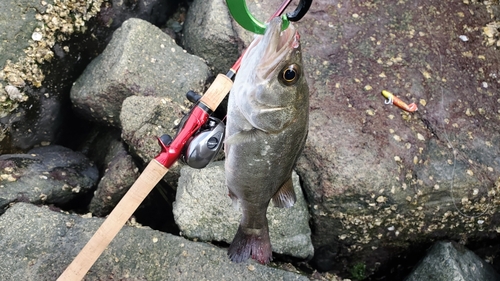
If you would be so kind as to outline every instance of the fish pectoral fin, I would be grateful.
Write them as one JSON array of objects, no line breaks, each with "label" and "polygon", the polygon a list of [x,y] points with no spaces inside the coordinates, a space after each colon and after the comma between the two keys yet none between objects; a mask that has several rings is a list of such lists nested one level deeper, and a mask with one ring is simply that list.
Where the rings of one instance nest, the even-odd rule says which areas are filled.
[{"label": "fish pectoral fin", "polygon": [[253,128],[253,129],[245,131],[241,131],[228,137],[224,140],[225,145],[250,143],[258,139],[262,136],[266,134],[265,132],[256,128]]},{"label": "fish pectoral fin", "polygon": [[295,204],[296,200],[296,195],[293,188],[293,185],[291,175],[283,184],[273,197],[272,200],[273,204],[275,207],[284,208],[289,208],[293,206]]}]

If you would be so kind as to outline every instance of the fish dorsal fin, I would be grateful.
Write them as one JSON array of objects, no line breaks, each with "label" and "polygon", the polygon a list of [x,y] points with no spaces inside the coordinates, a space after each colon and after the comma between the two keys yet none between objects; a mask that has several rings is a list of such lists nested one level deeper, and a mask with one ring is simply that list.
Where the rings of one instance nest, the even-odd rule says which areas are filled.
[{"label": "fish dorsal fin", "polygon": [[273,204],[275,207],[284,208],[289,208],[293,206],[295,204],[296,200],[296,195],[293,188],[293,185],[291,175],[283,184],[273,197],[272,200]]},{"label": "fish dorsal fin", "polygon": [[248,143],[253,142],[264,136],[265,136],[265,132],[256,128],[253,128],[253,129],[245,131],[241,131],[233,135],[226,138],[225,143],[227,145],[235,144]]}]

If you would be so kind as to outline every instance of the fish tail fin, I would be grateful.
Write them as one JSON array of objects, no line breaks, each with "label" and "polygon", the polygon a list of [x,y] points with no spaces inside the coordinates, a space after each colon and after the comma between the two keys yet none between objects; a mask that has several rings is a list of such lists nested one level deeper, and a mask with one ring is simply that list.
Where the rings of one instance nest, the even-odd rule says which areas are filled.
[{"label": "fish tail fin", "polygon": [[236,234],[228,250],[228,255],[233,262],[239,263],[247,260],[250,256],[262,264],[268,264],[272,259],[272,249],[267,225],[261,229],[245,229],[240,225]]}]

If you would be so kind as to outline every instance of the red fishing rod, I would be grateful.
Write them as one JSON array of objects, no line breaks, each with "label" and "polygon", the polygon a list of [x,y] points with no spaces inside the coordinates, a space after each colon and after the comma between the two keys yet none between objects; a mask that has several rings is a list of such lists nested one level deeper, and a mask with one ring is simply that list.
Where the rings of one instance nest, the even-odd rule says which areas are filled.
[{"label": "red fishing rod", "polygon": [[[146,167],[138,178],[88,242],[57,280],[81,280],[127,221],[150,192],[168,171],[168,170],[180,157],[187,144],[200,129],[207,124],[211,113],[216,109],[231,89],[233,83],[232,79],[240,67],[243,53],[226,75],[219,74],[203,96],[195,99],[195,104],[189,113],[183,118],[177,134],[173,139],[166,134],[158,139],[162,150]],[[246,29],[260,34],[264,33],[265,27],[249,13],[244,0],[226,0],[231,13],[237,22]],[[301,0],[296,10],[285,17],[286,21],[296,21],[302,18],[310,7],[312,0]],[[271,19],[281,15],[292,0],[285,0],[271,17]],[[219,138],[219,142],[224,141]]]}]

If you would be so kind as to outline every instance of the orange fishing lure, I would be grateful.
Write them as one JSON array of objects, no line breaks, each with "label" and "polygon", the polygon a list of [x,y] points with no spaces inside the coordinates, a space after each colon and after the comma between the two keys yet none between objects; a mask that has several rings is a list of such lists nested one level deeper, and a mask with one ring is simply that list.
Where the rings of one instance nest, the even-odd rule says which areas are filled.
[{"label": "orange fishing lure", "polygon": [[385,103],[388,104],[393,104],[401,109],[406,111],[409,112],[414,112],[418,109],[416,104],[415,103],[407,104],[397,97],[392,94],[391,92],[384,90],[383,89],[382,94],[386,99]]}]

